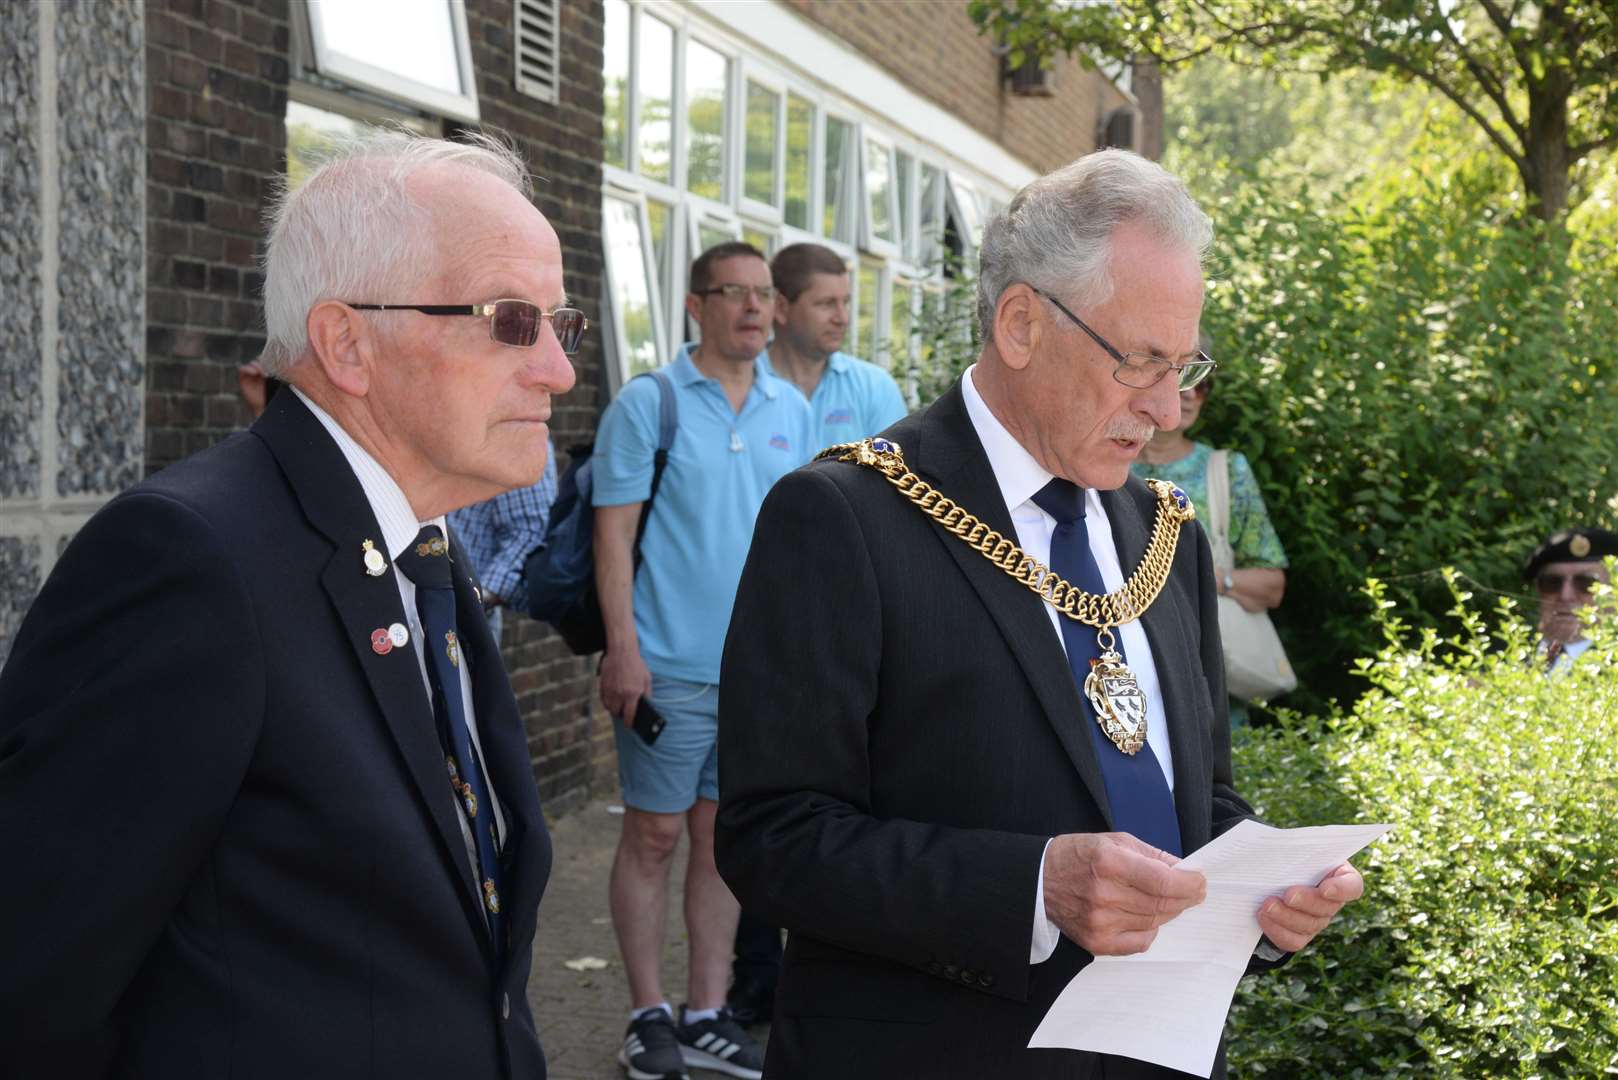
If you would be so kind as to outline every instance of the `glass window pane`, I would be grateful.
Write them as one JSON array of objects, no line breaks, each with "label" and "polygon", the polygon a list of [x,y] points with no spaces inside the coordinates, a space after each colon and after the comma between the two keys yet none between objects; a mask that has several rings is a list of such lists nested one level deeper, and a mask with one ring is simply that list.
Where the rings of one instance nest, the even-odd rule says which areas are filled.
[{"label": "glass window pane", "polygon": [[654,327],[652,284],[646,273],[645,237],[640,226],[638,207],[633,203],[609,197],[603,200],[603,230],[606,248],[609,284],[615,314],[624,331],[623,354],[618,358],[622,375],[625,380],[640,372],[650,370],[658,365],[658,352]]},{"label": "glass window pane", "polygon": [[913,326],[912,303],[918,291],[910,281],[895,278],[891,291],[890,322],[886,352],[881,361],[892,371],[904,371],[910,363],[911,342],[910,338]]},{"label": "glass window pane", "polygon": [[724,131],[726,92],[728,85],[728,60],[721,54],[696,41],[691,41],[686,55],[687,109],[688,191],[715,200],[723,199]]},{"label": "glass window pane", "polygon": [[286,113],[287,143],[287,179],[290,187],[296,188],[320,162],[335,140],[360,133],[366,127],[360,122],[348,117],[289,100]]},{"label": "glass window pane", "polygon": [[671,158],[674,32],[668,24],[649,16],[641,18],[640,54],[636,76],[640,94],[640,121],[637,142],[640,173],[648,178],[671,183]]},{"label": "glass window pane", "polygon": [[698,222],[698,233],[699,253],[719,244],[736,240],[739,232],[733,225],[701,218]]},{"label": "glass window pane", "polygon": [[321,0],[308,4],[310,21],[324,49],[444,93],[459,95],[465,92],[460,67],[455,31],[449,0]]},{"label": "glass window pane", "polygon": [[851,123],[834,117],[827,117],[826,123],[824,157],[824,185],[825,197],[821,232],[828,237],[846,242],[853,242],[854,202],[853,184],[855,151],[854,137],[855,129]]},{"label": "glass window pane", "polygon": [[778,238],[777,234],[755,227],[743,224],[742,239],[755,247],[769,257],[773,255],[778,244]]},{"label": "glass window pane", "polygon": [[779,95],[750,81],[747,86],[744,196],[774,206],[776,202],[777,161],[775,157],[777,138],[777,123]]},{"label": "glass window pane", "polygon": [[858,307],[855,329],[855,355],[862,358],[873,357],[877,322],[879,265],[861,261],[858,272]]},{"label": "glass window pane", "polygon": [[672,265],[671,243],[673,210],[672,206],[654,199],[647,199],[647,206],[656,277],[664,296],[668,296],[673,286],[671,273]]},{"label": "glass window pane", "polygon": [[944,172],[935,166],[924,163],[921,168],[921,188],[919,201],[914,258],[918,265],[931,268],[941,260],[943,248],[944,216]]},{"label": "glass window pane", "polygon": [[628,119],[630,84],[630,12],[627,0],[606,0],[604,12],[604,160],[607,164],[627,169],[628,153]]},{"label": "glass window pane", "polygon": [[805,230],[809,229],[810,155],[813,126],[813,104],[789,93],[787,103],[784,219],[787,224]]},{"label": "glass window pane", "polygon": [[897,237],[902,255],[913,259],[914,247],[915,223],[914,189],[916,177],[914,158],[902,151],[895,151],[896,171],[895,176],[898,206]]},{"label": "glass window pane", "polygon": [[953,208],[957,215],[957,232],[969,242],[971,250],[975,251],[981,240],[983,221],[981,204],[977,193],[973,187],[952,176],[950,183],[954,191]]},{"label": "glass window pane", "polygon": [[865,143],[865,177],[866,197],[872,236],[876,239],[891,242],[897,239],[893,210],[893,174],[891,152],[887,145],[868,138]]}]

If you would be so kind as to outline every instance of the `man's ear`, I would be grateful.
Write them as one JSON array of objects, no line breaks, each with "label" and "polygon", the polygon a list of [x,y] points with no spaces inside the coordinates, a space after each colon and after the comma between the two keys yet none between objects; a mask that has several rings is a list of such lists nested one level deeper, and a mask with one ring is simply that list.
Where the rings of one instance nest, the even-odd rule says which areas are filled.
[{"label": "man's ear", "polygon": [[783,294],[778,290],[775,295],[773,303],[773,322],[776,327],[785,327],[789,320],[789,303]]},{"label": "man's ear", "polygon": [[994,328],[994,343],[1003,363],[1010,369],[1020,370],[1027,366],[1038,347],[1045,328],[1045,313],[1037,295],[1024,283],[1015,283],[1003,292],[996,305]]},{"label": "man's ear", "polygon": [[685,300],[685,311],[700,328],[701,322],[701,311],[703,298],[695,293],[687,293]]},{"label": "man's ear", "polygon": [[340,302],[328,300],[315,305],[309,312],[306,328],[314,359],[329,383],[341,392],[357,397],[364,397],[368,392],[376,341],[372,326],[359,314]]}]

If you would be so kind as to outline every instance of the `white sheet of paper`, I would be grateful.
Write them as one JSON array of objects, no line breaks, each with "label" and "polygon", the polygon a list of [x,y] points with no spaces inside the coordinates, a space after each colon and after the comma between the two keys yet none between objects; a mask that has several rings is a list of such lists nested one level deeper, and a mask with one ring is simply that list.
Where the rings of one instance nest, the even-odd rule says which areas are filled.
[{"label": "white sheet of paper", "polygon": [[1147,951],[1126,957],[1099,957],[1083,968],[1058,997],[1030,1040],[1029,1048],[1068,1048],[1123,1056],[1209,1077],[1234,991],[1262,934],[1255,917],[1263,900],[1297,884],[1313,884],[1388,829],[1390,825],[1326,826],[1282,830],[1248,819],[1181,861],[1180,867],[1202,871],[1207,879],[1207,899],[1163,926]]}]

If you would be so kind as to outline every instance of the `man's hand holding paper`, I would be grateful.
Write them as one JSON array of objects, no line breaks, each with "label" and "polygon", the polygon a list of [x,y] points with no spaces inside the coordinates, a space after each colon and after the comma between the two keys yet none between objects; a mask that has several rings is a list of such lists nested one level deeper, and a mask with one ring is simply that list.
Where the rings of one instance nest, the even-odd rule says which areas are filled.
[{"label": "man's hand holding paper", "polygon": [[1181,860],[1126,833],[1064,834],[1053,839],[1046,853],[1044,872],[1045,915],[1069,938],[1095,956],[1134,954],[1148,949],[1161,926],[1206,898],[1206,881],[1200,872],[1172,869]]},{"label": "man's hand holding paper", "polygon": [[1316,886],[1291,886],[1280,895],[1264,901],[1257,914],[1257,921],[1266,938],[1284,952],[1299,952],[1332,921],[1344,905],[1362,897],[1364,890],[1363,878],[1351,864],[1343,863],[1334,869]]}]

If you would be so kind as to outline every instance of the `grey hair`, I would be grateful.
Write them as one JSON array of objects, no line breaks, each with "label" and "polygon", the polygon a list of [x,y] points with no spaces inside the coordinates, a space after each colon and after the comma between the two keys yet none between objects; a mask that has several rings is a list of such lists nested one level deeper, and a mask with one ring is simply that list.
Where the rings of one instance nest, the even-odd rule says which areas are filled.
[{"label": "grey hair", "polygon": [[334,141],[304,181],[279,191],[267,214],[268,240],[263,261],[267,344],[259,362],[267,375],[281,377],[308,349],[307,318],[312,306],[324,301],[409,303],[408,291],[425,281],[438,263],[429,210],[410,197],[407,182],[422,171],[442,166],[459,166],[491,174],[531,199],[533,181],[524,161],[509,144],[483,133],[464,133],[455,141],[422,136],[401,128],[375,128]]},{"label": "grey hair", "polygon": [[1129,223],[1141,224],[1164,243],[1191,251],[1202,261],[1212,243],[1212,224],[1181,182],[1161,166],[1128,150],[1109,149],[1092,153],[1029,183],[986,225],[981,243],[977,295],[978,318],[983,342],[992,342],[995,313],[1001,295],[1012,285],[1022,281],[1079,307],[1092,307],[1111,299],[1113,285],[1109,268],[1110,240],[1119,226]]}]

